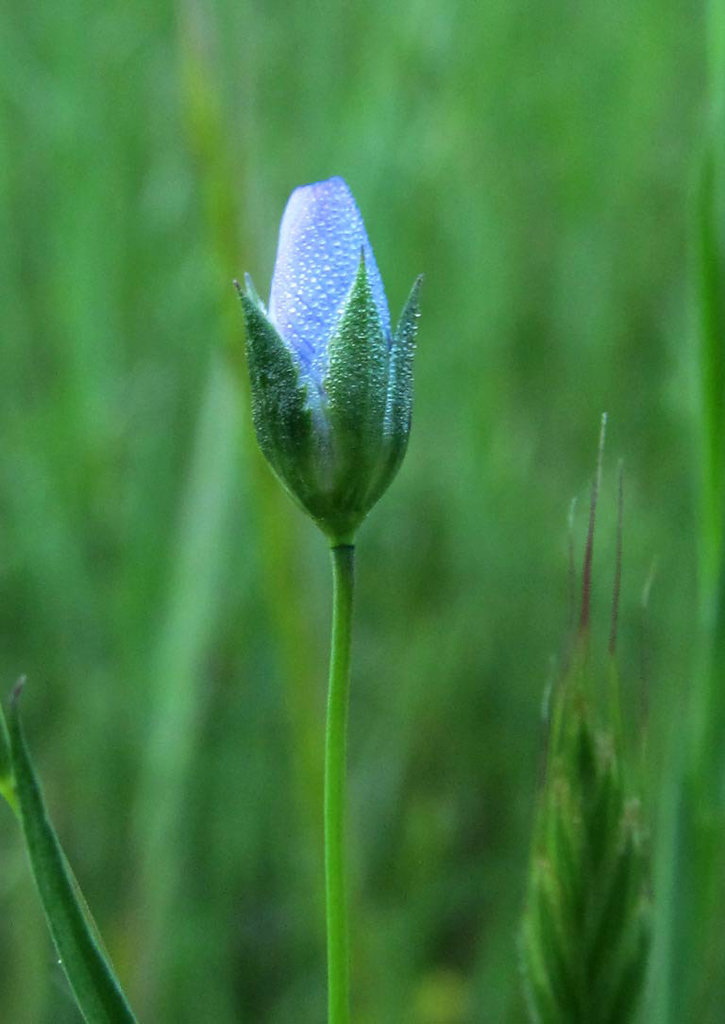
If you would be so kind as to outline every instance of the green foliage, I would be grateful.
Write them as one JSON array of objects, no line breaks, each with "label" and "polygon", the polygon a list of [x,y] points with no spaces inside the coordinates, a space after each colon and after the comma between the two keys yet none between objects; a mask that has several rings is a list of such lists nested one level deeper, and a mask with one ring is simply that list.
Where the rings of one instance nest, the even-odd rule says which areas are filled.
[{"label": "green foliage", "polygon": [[725,477],[725,5],[722,0],[709,0],[707,7],[707,67],[703,139],[693,160],[696,175],[692,215],[692,281],[698,354],[699,484],[699,528],[698,532],[700,640],[691,726],[685,730],[675,781],[663,821],[660,887],[663,895],[658,907],[653,1009],[662,1024],[676,1024],[685,1017],[717,1019],[725,997],[725,949],[720,939],[725,902],[722,861],[725,844],[725,793],[721,781],[725,767]]},{"label": "green foliage", "polygon": [[596,722],[592,704],[597,679],[592,672],[583,642],[574,653],[574,663],[556,692],[544,782],[539,797],[522,942],[523,964],[533,1019],[544,1024],[626,1024],[633,1019],[642,990],[650,941],[649,860],[648,842],[639,800],[625,782],[626,756],[613,721]]},{"label": "green foliage", "polygon": [[10,740],[4,715],[0,714],[0,793],[12,810],[17,814],[18,810],[14,776],[13,775]]},{"label": "green foliage", "polygon": [[[623,728],[620,686],[615,660],[621,593],[623,545],[623,476],[621,462],[618,474],[618,514],[612,613],[608,647],[608,679],[595,669],[591,649],[591,611],[594,545],[607,417],[602,415],[596,476],[593,483],[582,577],[581,614],[569,655],[567,668],[554,693],[543,780],[538,800],[522,938],[523,966],[533,1020],[547,1024],[626,1024],[633,1019],[641,997],[650,943],[650,867],[646,828],[641,821],[641,802],[631,780],[640,776],[646,724],[640,720],[637,730]],[[625,735],[639,732],[633,752],[625,744]],[[570,555],[573,571],[573,545],[570,541]]]},{"label": "green foliage", "polygon": [[[610,412],[612,451],[627,454],[628,502],[619,661],[654,678],[647,782],[662,805],[689,709],[696,637],[695,348],[687,344],[686,196],[702,126],[704,20],[694,7],[643,0],[635,4],[452,4],[437,0],[354,3],[41,2],[0,4],[0,684],[27,672],[38,692],[23,711],[54,818],[141,1021],[224,1024],[318,1024],[324,1016],[320,797],[329,588],[318,535],[286,498],[256,449],[245,388],[242,324],[230,281],[248,268],[259,283],[271,278],[277,222],[292,187],[339,172],[348,180],[364,212],[392,309],[398,309],[418,268],[427,274],[416,369],[415,423],[404,467],[361,534],[350,745],[350,810],[358,1024],[519,1024],[525,1017],[514,949],[530,840],[541,682],[566,614],[567,570],[563,509],[588,470],[591,428],[602,408]],[[0,1019],[15,1024],[77,1024],[78,1017],[54,957],[13,816],[0,806]],[[638,596],[656,557],[658,570],[643,641]],[[612,525],[602,518],[600,550],[608,566]],[[698,1021],[719,1024],[722,1003]]]},{"label": "green foliage", "polygon": [[135,1020],[112,969],[81,892],[69,866],[47,813],[42,793],[26,745],[19,714],[20,685],[11,700],[7,730],[15,799],[9,800],[19,817],[33,874],[60,962],[71,986],[78,1006],[87,1024],[134,1024]]},{"label": "green foliage", "polygon": [[723,491],[725,472],[725,446],[723,412],[725,405],[725,351],[722,344],[725,333],[725,264],[720,236],[717,197],[722,186],[719,181],[721,174],[718,164],[718,149],[709,138],[705,144],[697,190],[695,234],[696,244],[696,277],[699,311],[699,330],[701,345],[700,368],[703,450],[703,572],[705,576],[703,584],[712,588],[712,577],[721,556],[725,497]]}]

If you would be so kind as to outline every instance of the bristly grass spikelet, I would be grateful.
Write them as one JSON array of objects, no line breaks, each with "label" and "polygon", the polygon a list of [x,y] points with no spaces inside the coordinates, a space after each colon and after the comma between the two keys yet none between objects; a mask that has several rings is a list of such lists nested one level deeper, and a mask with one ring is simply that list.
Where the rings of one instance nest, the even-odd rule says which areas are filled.
[{"label": "bristly grass spikelet", "polygon": [[581,612],[565,670],[551,697],[546,760],[538,798],[521,943],[522,965],[531,1019],[542,1024],[626,1024],[633,1019],[642,990],[649,949],[649,857],[646,830],[634,785],[640,762],[626,746],[620,708],[620,690],[615,659],[622,568],[623,502],[622,470],[619,466],[617,540],[612,609],[607,660],[604,671],[594,669],[590,655],[590,628],[594,538],[606,420],[603,416],[596,477],[593,485],[581,588]]}]

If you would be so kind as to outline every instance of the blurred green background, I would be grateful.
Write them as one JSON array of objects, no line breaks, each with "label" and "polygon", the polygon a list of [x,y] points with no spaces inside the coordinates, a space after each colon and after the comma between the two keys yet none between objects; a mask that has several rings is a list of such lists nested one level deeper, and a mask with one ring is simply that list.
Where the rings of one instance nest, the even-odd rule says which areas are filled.
[{"label": "blurred green background", "polygon": [[[275,483],[253,444],[242,355],[243,325],[231,281],[247,269],[266,295],[283,205],[294,186],[340,173],[349,182],[365,217],[395,319],[416,274],[425,272],[413,436],[401,474],[360,534],[350,749],[354,1000],[358,1024],[492,1024],[524,1021],[516,950],[542,738],[540,707],[547,680],[555,678],[568,624],[567,512],[576,496],[575,545],[581,554],[600,413],[610,416],[594,580],[594,650],[605,650],[613,573],[617,459],[625,463],[624,570],[619,657],[625,688],[649,688],[651,809],[654,819],[692,684],[696,642],[696,431],[691,296],[688,278],[689,194],[703,122],[705,24],[699,5],[635,2],[329,3],[44,0],[2,7],[0,38],[0,688],[26,673],[25,724],[55,823],[141,1020],[320,1024],[325,1006],[321,857],[321,763],[330,592],[326,543]],[[69,1024],[79,1019],[52,951],[12,814],[0,809],[0,1020],[16,1024]],[[657,571],[646,618],[640,597],[655,562]]]}]

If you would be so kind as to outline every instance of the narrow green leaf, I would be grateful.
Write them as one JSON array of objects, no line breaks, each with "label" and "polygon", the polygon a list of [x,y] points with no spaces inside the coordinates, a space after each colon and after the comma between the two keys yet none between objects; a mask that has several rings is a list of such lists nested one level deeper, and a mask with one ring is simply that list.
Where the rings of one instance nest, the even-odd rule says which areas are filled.
[{"label": "narrow green leaf", "polygon": [[523,930],[521,946],[522,967],[526,989],[525,993],[531,1018],[537,1024],[560,1024],[561,1014],[559,1005],[552,991],[546,966],[541,962],[539,938],[530,934],[535,925],[530,917],[526,922]]},{"label": "narrow green leaf", "polygon": [[630,953],[628,965],[624,971],[607,1013],[606,1020],[612,1024],[620,1024],[631,1019],[635,1014],[647,965],[650,942],[650,933],[647,920],[643,917],[640,922],[635,946]]},{"label": "narrow green leaf", "polygon": [[592,990],[601,983],[608,984],[617,973],[614,965],[627,932],[628,923],[632,915],[638,894],[634,890],[634,878],[637,866],[634,862],[636,854],[628,843],[617,857],[611,877],[603,884],[602,905],[597,908],[597,920],[593,922],[592,933],[587,954],[589,979]]},{"label": "narrow green leaf", "polygon": [[703,479],[703,545],[704,569],[708,581],[712,579],[721,556],[723,537],[723,480],[722,457],[725,444],[722,416],[723,402],[725,398],[725,357],[721,340],[725,329],[725,298],[723,282],[723,254],[717,228],[717,178],[719,172],[714,144],[709,140],[705,147],[697,197],[696,249],[701,371],[700,375],[703,425],[704,474]]},{"label": "narrow green leaf", "polygon": [[577,986],[576,952],[567,942],[558,913],[559,905],[559,889],[557,880],[552,876],[549,866],[542,863],[537,885],[532,895],[532,920],[541,956],[552,993],[558,1004],[564,1020],[580,1020],[580,998]]},{"label": "narrow green leaf", "polygon": [[6,801],[15,814],[19,816],[19,811],[12,768],[10,749],[10,741],[4,716],[0,713],[0,794]]},{"label": "narrow green leaf", "polygon": [[559,880],[561,897],[561,915],[569,922],[577,922],[582,918],[584,911],[584,897],[582,873],[580,869],[581,861],[581,844],[577,842],[576,832],[572,825],[569,806],[559,807],[559,813],[553,815],[550,841],[552,865]]},{"label": "narrow green leaf", "polygon": [[32,870],[59,958],[87,1024],[133,1024],[135,1018],[96,936],[94,926],[47,813],[39,783],[34,771],[23,733],[18,706],[20,690],[17,686],[10,705],[7,727],[10,754],[21,823]]}]

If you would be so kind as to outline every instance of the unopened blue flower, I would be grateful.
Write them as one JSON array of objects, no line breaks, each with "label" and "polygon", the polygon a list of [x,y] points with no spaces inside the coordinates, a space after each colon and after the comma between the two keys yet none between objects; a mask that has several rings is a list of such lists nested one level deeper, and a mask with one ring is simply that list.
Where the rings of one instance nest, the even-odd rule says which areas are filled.
[{"label": "unopened blue flower", "polygon": [[348,187],[342,178],[334,177],[326,181],[297,188],[289,198],[282,220],[269,303],[270,319],[286,342],[307,366],[324,362],[326,346],[358,270],[361,251],[364,255],[369,283],[385,336],[390,339],[390,317],[382,281],[360,212]]},{"label": "unopened blue flower", "polygon": [[360,212],[344,180],[338,177],[294,190],[283,215],[267,313],[247,275],[245,293],[240,293],[244,309],[255,426],[260,446],[284,485],[335,542],[347,541],[395,475],[407,447],[412,400],[412,363],[418,312],[416,283],[394,334],[383,285]]}]

